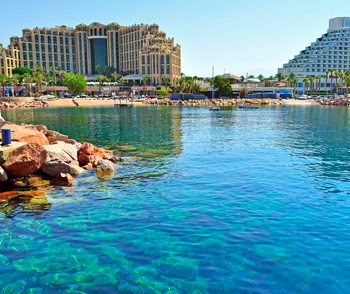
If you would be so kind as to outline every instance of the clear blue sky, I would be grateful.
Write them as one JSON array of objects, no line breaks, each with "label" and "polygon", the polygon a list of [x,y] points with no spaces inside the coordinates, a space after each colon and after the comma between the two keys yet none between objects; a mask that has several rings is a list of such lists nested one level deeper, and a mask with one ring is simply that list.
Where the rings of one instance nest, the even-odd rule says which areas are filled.
[{"label": "clear blue sky", "polygon": [[275,74],[279,67],[312,42],[327,30],[329,18],[340,16],[350,16],[350,0],[321,1],[317,0],[295,0],[291,1],[261,0],[240,1],[236,0],[177,0],[173,1],[157,0],[134,0],[130,1],[108,0],[37,0],[33,1],[23,0],[5,1],[1,4],[0,31],[0,42],[7,46],[10,35],[21,35],[22,28],[27,27],[31,28],[44,26],[48,27],[64,24],[71,26],[81,23],[89,24],[96,21],[106,24],[113,21],[126,25],[131,25],[137,23],[158,23],[163,30],[178,43],[182,45],[182,72],[188,75],[211,76],[211,65],[215,65],[215,73],[231,72],[239,75],[252,74],[257,75],[261,73],[265,75]]}]

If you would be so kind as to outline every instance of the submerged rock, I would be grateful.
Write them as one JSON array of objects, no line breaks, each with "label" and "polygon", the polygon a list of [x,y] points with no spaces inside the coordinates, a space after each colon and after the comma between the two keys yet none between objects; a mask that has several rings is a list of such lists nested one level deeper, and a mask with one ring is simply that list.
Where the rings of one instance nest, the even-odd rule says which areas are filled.
[{"label": "submerged rock", "polygon": [[22,146],[11,152],[9,156],[3,165],[4,170],[6,171],[8,175],[16,177],[21,177],[30,175],[39,170],[42,165],[46,159],[46,150],[40,145],[36,143],[29,143]]},{"label": "submerged rock", "polygon": [[101,178],[108,178],[113,176],[115,170],[114,166],[112,162],[108,160],[102,159],[103,160],[99,160],[96,165],[96,175]]},{"label": "submerged rock", "polygon": [[11,199],[19,196],[18,192],[14,191],[10,191],[6,192],[0,192],[0,201],[10,200]]}]

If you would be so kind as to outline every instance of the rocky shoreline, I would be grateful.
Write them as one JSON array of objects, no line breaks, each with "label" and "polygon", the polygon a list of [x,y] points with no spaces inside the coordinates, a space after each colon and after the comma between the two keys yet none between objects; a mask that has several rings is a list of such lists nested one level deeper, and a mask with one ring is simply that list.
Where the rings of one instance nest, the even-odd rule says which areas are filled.
[{"label": "rocky shoreline", "polygon": [[47,186],[71,186],[75,181],[74,177],[92,169],[96,170],[96,176],[103,179],[111,178],[118,167],[116,163],[122,161],[122,158],[115,156],[112,151],[97,147],[87,142],[79,142],[55,131],[49,130],[43,125],[17,125],[3,121],[0,124],[0,128],[12,129],[12,138],[13,142],[8,146],[1,146],[0,151],[0,202],[22,194],[15,188],[22,187],[31,188]]},{"label": "rocky shoreline", "polygon": [[0,110],[5,109],[24,108],[44,108],[49,106],[47,102],[45,101],[37,101],[33,99],[28,99],[14,98],[10,99],[6,98],[2,98],[1,100],[0,98]]},{"label": "rocky shoreline", "polygon": [[343,99],[323,99],[319,101],[320,106],[321,105],[328,106],[350,106],[350,99],[345,98]]},{"label": "rocky shoreline", "polygon": [[206,106],[206,107],[215,105],[218,106],[223,106],[223,107],[227,106],[250,105],[281,105],[283,100],[277,99],[269,99],[265,98],[263,99],[219,99],[191,100],[187,100],[183,101],[179,100],[161,99],[154,99],[145,101],[145,104],[150,105],[155,105],[184,106]]}]

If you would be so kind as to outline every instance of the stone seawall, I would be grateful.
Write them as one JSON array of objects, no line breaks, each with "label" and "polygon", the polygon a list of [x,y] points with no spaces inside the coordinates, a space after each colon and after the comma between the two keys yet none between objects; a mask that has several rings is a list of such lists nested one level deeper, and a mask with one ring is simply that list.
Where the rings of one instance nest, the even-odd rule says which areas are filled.
[{"label": "stone seawall", "polygon": [[331,106],[350,106],[350,99],[345,98],[343,99],[323,99],[319,101],[318,101],[320,105]]},{"label": "stone seawall", "polygon": [[162,105],[195,106],[214,106],[212,105],[220,106],[227,106],[250,105],[278,105],[282,104],[282,101],[278,99],[216,99],[210,100],[212,99],[198,100],[188,100],[184,101],[165,99],[153,99],[145,101],[145,104],[154,105]]},{"label": "stone seawall", "polygon": [[17,98],[1,98],[0,101],[0,110],[2,109],[21,108],[43,108],[48,106],[47,102],[43,101],[37,101],[33,98],[19,98],[15,97]]}]

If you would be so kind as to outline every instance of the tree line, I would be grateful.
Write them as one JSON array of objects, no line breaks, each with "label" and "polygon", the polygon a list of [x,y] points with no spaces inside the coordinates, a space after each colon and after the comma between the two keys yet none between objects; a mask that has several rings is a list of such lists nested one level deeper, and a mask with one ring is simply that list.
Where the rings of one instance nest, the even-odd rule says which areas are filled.
[{"label": "tree line", "polygon": [[[25,67],[18,67],[14,69],[12,76],[0,75],[0,84],[2,87],[4,97],[6,86],[14,87],[17,86],[24,86],[26,95],[33,96],[40,96],[42,92],[42,86],[66,86],[71,93],[77,95],[86,91],[87,82],[84,76],[77,74],[67,72],[56,67],[50,67],[48,71],[44,70],[41,66],[37,65],[33,70]],[[164,87],[162,94],[174,92],[177,93],[189,93],[198,94],[207,92],[202,82],[207,82],[219,90],[220,95],[231,96],[231,85],[229,80],[221,76],[214,77],[214,80],[207,78],[203,78],[195,76],[191,77],[182,75],[179,79],[173,81],[168,77],[163,77],[159,84]],[[97,66],[95,70],[99,73],[95,78],[99,85],[99,92],[105,84],[113,82],[121,87],[127,84],[130,86],[134,83],[125,81],[125,75],[131,74],[128,72],[117,73],[112,67],[105,67]],[[145,75],[140,78],[139,84],[145,87],[152,84],[149,76]]]}]

